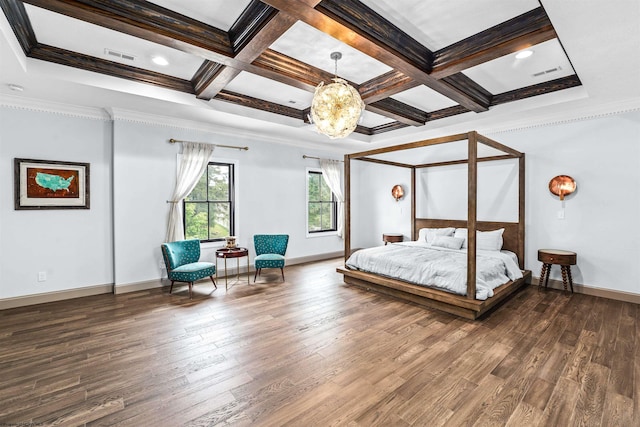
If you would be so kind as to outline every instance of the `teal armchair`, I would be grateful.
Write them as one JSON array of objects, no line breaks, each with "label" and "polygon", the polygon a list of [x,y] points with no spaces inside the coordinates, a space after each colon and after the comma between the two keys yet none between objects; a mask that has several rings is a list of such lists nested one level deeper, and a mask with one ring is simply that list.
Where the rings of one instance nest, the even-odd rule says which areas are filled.
[{"label": "teal armchair", "polygon": [[284,273],[283,269],[285,265],[285,260],[284,256],[286,252],[289,238],[289,235],[279,234],[261,234],[259,235],[254,235],[254,246],[257,255],[254,260],[256,272],[254,276],[254,283],[263,268],[280,268],[283,280],[284,282]]},{"label": "teal armchair", "polygon": [[206,262],[199,262],[200,256],[200,241],[196,239],[166,243],[162,243],[161,247],[165,264],[167,269],[168,277],[171,282],[170,292],[171,294],[174,282],[186,282],[189,286],[189,297],[192,298],[192,292],[193,282],[209,276],[217,290],[217,286],[213,277],[216,271],[215,263]]}]

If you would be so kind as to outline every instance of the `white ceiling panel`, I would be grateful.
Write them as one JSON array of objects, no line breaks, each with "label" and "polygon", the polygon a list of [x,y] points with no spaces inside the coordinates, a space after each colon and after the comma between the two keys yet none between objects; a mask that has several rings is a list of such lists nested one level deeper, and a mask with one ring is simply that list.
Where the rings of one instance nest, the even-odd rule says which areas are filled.
[{"label": "white ceiling panel", "polygon": [[246,72],[241,72],[238,76],[231,81],[224,89],[226,91],[236,92],[282,105],[295,108],[302,110],[310,106],[313,97],[313,93],[309,92],[253,74]]},{"label": "white ceiling panel", "polygon": [[395,99],[427,112],[430,112],[456,105],[458,104],[456,102],[423,85],[421,85],[394,95],[391,97]]},{"label": "white ceiling panel", "polygon": [[457,0],[407,0],[399,1],[377,0],[360,0],[365,4],[391,22],[426,47],[433,51],[438,50],[540,6],[537,0],[476,0],[464,2]]},{"label": "white ceiling panel", "polygon": [[225,31],[228,31],[233,24],[243,11],[249,4],[251,0],[236,0],[232,1],[224,0],[152,0],[151,2],[163,7]]},{"label": "white ceiling panel", "polygon": [[524,59],[517,59],[514,54],[508,55],[471,68],[464,71],[467,76],[493,94],[497,94],[516,89],[564,77],[574,74],[573,69],[560,44],[556,38],[529,48],[534,54]]},{"label": "white ceiling panel", "polygon": [[335,62],[330,58],[331,52],[338,51],[342,53],[342,58],[338,62],[338,76],[359,84],[392,70],[391,68],[326,34],[321,32],[310,26],[298,21],[269,48],[321,69],[333,74],[335,70]]},{"label": "white ceiling panel", "polygon": [[394,121],[394,119],[388,118],[372,112],[365,110],[362,115],[359,125],[367,127],[374,127],[385,124],[390,123]]},{"label": "white ceiling panel", "polygon": [[[68,17],[36,7],[25,5],[28,14],[36,33],[37,40],[41,43],[107,60],[124,64],[184,79],[190,80],[203,62],[200,58],[155,43],[140,39],[102,27]],[[132,61],[105,54],[105,48],[136,57]],[[157,55],[162,56],[169,61],[169,65],[163,66],[154,64],[151,59]],[[59,29],[64,27],[65,31]],[[90,35],[84,37],[80,35]]]}]

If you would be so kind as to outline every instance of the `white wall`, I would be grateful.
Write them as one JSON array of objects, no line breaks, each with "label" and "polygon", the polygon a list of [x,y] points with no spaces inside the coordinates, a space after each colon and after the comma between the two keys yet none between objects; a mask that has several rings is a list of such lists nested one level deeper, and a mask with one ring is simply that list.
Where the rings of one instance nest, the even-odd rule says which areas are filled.
[{"label": "white wall", "polygon": [[[32,294],[45,293],[113,283],[111,175],[111,125],[109,121],[0,107],[0,209],[0,299]],[[84,162],[90,163],[90,210],[50,210],[36,211],[14,210],[13,158],[25,158],[49,160]],[[46,272],[47,281],[37,282],[38,272]]]},{"label": "white wall", "polygon": [[[427,168],[417,170],[417,197],[416,215],[422,218],[467,220],[467,185],[468,181],[467,172],[467,164]],[[516,159],[478,163],[478,170],[477,192],[478,196],[477,211],[477,219],[483,221],[518,221],[518,175],[519,163]]]},{"label": "white wall", "polygon": [[[169,206],[166,202],[171,198],[176,176],[177,158],[181,145],[167,143],[170,138],[250,147],[247,152],[216,147],[213,159],[237,160],[236,183],[238,189],[236,233],[237,244],[250,249],[250,259],[254,258],[253,235],[263,233],[285,233],[290,235],[286,258],[296,258],[343,251],[343,239],[333,236],[306,238],[306,166],[318,166],[317,160],[303,160],[302,154],[319,155],[329,158],[341,158],[334,154],[316,152],[299,148],[239,137],[226,136],[116,119],[114,123],[114,161],[115,281],[116,286],[158,279],[163,272],[159,266],[161,259],[160,245],[165,237]],[[220,244],[204,244],[202,251],[202,260],[215,261],[214,250]]]},{"label": "white wall", "polygon": [[[352,231],[351,248],[359,248],[383,245],[382,238],[382,233],[403,233],[405,240],[411,240],[411,169],[353,160],[351,160],[351,225]],[[405,197],[396,202],[391,193],[393,186],[399,184],[405,191]]]},{"label": "white wall", "polygon": [[[156,281],[167,273],[160,267],[161,256],[160,245],[165,237],[169,208],[168,204],[175,182],[179,144],[169,144],[169,138],[248,146],[249,152],[217,148],[213,159],[235,160],[238,190],[236,233],[239,245],[249,247],[254,258],[252,235],[259,233],[287,233],[291,235],[286,258],[295,259],[342,252],[343,240],[334,236],[306,238],[306,166],[318,166],[317,160],[303,160],[302,154],[332,158],[342,158],[336,154],[237,137],[217,135],[213,133],[119,119],[111,120],[1,107],[0,112],[0,161],[4,166],[0,171],[0,248],[0,299],[71,290],[98,285],[113,284],[120,286]],[[90,188],[91,208],[86,210],[15,211],[13,203],[13,161],[14,157],[90,162]],[[215,244],[204,244],[202,260],[214,261]],[[38,272],[47,272],[47,281],[37,282]]]},{"label": "white wall", "polygon": [[[526,153],[526,268],[539,275],[541,265],[537,260],[537,249],[554,248],[572,250],[578,253],[578,263],[572,270],[575,282],[589,286],[640,294],[640,231],[635,225],[640,217],[640,114],[636,112],[589,120],[486,135],[500,142]],[[381,243],[362,240],[362,233],[378,234],[389,225],[399,219],[390,205],[388,191],[398,178],[381,170],[379,165],[351,162],[358,165],[357,190],[351,194],[355,200],[351,210],[357,213],[357,241],[366,247]],[[458,166],[431,169],[418,175],[418,213],[437,218],[466,219],[466,168]],[[511,160],[479,165],[479,192],[478,219],[517,221],[517,164]],[[561,202],[548,191],[548,180],[559,174],[571,175],[577,181],[578,191]],[[403,217],[398,229],[410,227],[410,217]],[[553,267],[551,278],[560,279],[559,267]],[[557,212],[564,207],[565,220],[557,219]]]},{"label": "white wall", "polygon": [[[636,226],[640,217],[640,111],[602,118],[499,134],[489,136],[518,150],[525,151],[527,172],[526,265],[538,277],[541,265],[537,260],[537,250],[541,248],[556,248],[576,251],[579,263],[572,270],[575,282],[590,286],[640,294],[640,244],[640,230]],[[577,182],[578,190],[562,202],[548,191],[549,179],[561,174],[571,175]],[[551,278],[560,279],[559,267],[553,267]],[[565,220],[557,219],[557,213],[564,206]]]}]

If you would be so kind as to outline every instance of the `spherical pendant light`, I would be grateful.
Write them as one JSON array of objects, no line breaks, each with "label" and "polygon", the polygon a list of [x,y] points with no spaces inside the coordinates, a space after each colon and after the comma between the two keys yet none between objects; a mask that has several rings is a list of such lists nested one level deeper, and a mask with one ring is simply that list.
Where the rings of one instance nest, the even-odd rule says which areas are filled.
[{"label": "spherical pendant light", "polygon": [[337,60],[341,58],[341,53],[335,51],[330,57],[336,61],[336,77],[332,79],[333,83],[326,85],[322,81],[316,88],[311,106],[311,119],[318,132],[328,136],[330,139],[340,138],[344,138],[353,132],[357,126],[365,106],[357,90],[350,85],[343,79],[337,77]]}]

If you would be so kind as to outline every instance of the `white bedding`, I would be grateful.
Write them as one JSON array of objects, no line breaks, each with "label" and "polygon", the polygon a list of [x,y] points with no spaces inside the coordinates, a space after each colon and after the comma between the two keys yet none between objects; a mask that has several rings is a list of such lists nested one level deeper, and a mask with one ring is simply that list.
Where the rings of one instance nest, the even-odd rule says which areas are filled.
[{"label": "white bedding", "polygon": [[[467,284],[466,276],[467,258],[466,249],[454,250],[431,246],[423,242],[416,242],[399,243],[359,250],[351,255],[345,264],[350,268],[382,275],[403,280],[414,284],[436,288],[465,296]],[[511,252],[489,251],[479,251],[477,253],[476,270],[477,274],[476,287],[476,299],[483,300],[493,296],[493,289],[509,281],[521,278],[522,274]]]}]

